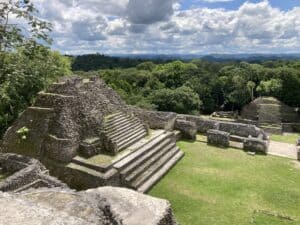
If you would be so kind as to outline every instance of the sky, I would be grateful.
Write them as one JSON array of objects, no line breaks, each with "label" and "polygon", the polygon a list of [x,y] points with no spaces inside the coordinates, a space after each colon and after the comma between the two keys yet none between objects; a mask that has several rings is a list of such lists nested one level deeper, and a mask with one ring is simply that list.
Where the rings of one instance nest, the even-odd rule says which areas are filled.
[{"label": "sky", "polygon": [[209,54],[216,53],[220,54],[249,53],[300,53],[300,0],[250,0],[246,1],[238,0],[87,0],[83,1],[77,0],[33,0],[39,11],[39,16],[53,24],[53,30],[51,34],[54,41],[52,48],[67,54],[101,53],[106,54]]}]

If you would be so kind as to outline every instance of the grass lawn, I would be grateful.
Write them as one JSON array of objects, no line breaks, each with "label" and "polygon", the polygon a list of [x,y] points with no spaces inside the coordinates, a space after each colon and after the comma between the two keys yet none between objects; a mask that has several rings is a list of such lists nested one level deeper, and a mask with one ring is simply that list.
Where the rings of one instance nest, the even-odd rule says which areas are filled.
[{"label": "grass lawn", "polygon": [[297,141],[300,137],[300,133],[293,133],[295,134],[279,135],[271,135],[270,139],[274,141],[283,142],[285,143],[296,144]]},{"label": "grass lawn", "polygon": [[265,225],[300,225],[300,169],[295,167],[295,162],[283,158],[268,156],[250,156],[240,150],[232,149],[221,149],[210,146],[200,141],[204,138],[198,135],[198,142],[179,141],[178,145],[186,154],[184,158],[148,193],[153,196],[167,199],[171,202],[176,218],[181,225],[246,225],[250,224]]}]

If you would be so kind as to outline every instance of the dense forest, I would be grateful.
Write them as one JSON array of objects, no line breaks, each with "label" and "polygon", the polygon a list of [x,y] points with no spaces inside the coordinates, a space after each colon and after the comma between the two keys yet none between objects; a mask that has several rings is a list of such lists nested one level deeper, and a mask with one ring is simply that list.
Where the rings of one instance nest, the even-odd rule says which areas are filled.
[{"label": "dense forest", "polygon": [[175,61],[162,64],[155,64],[152,62],[144,62],[132,68],[121,68],[101,70],[85,72],[79,71],[74,72],[83,76],[100,76],[126,100],[130,104],[137,105],[143,108],[194,114],[203,113],[207,114],[217,110],[239,110],[243,106],[255,98],[261,96],[273,96],[278,98],[290,106],[299,107],[300,103],[300,60],[284,61],[286,60],[274,61],[265,61],[258,64],[243,62],[211,62],[203,60],[193,60],[189,62]]}]

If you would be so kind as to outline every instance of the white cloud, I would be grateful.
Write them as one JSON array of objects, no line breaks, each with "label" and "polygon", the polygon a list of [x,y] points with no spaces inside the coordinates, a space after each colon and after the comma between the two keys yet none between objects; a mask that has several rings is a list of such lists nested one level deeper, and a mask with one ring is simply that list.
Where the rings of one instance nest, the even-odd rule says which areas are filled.
[{"label": "white cloud", "polygon": [[[218,52],[222,53],[245,52],[287,52],[300,51],[300,7],[296,7],[289,11],[282,11],[271,6],[267,0],[257,3],[246,2],[236,10],[197,8],[186,10],[179,10],[181,1],[169,0],[162,1],[158,0],[90,0],[84,1],[68,0],[64,1],[54,0],[50,1],[44,0],[34,0],[40,10],[41,16],[54,24],[54,30],[52,35],[54,39],[54,48],[66,52],[75,54],[89,52],[118,53],[205,53]],[[212,2],[216,0],[204,0]]]}]

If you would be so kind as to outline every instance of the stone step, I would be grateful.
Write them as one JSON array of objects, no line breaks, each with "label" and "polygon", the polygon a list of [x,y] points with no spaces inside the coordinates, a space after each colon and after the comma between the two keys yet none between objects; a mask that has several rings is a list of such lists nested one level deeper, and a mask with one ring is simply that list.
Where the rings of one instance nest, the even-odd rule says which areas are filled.
[{"label": "stone step", "polygon": [[150,158],[137,168],[125,178],[126,182],[131,183],[136,180],[137,180],[139,176],[145,172],[149,168],[167,154],[175,148],[175,143],[172,143],[164,147],[157,152],[154,156]]},{"label": "stone step", "polygon": [[161,167],[159,171],[158,171],[145,182],[140,186],[137,189],[138,192],[144,193],[146,192],[162,178],[172,167],[176,165],[176,164],[184,155],[185,154],[181,151],[178,151],[170,160]]},{"label": "stone step", "polygon": [[86,167],[93,170],[100,172],[105,172],[112,167],[109,165],[101,165],[93,163],[91,163],[84,158],[80,156],[78,156],[74,157],[71,161],[73,163],[81,166]]},{"label": "stone step", "polygon": [[94,176],[95,178],[99,178],[99,177],[103,179],[107,179],[113,176],[118,173],[116,169],[112,168],[109,169],[105,172],[96,171],[96,170],[77,164],[73,162],[70,162],[66,167],[71,169],[79,171],[83,173],[85,173],[91,176]]},{"label": "stone step", "polygon": [[21,192],[27,190],[31,188],[38,188],[43,187],[43,183],[45,183],[40,179],[36,179],[38,180],[34,180],[34,181],[24,185],[20,187],[13,191],[14,192],[16,193]]},{"label": "stone step", "polygon": [[130,129],[126,130],[120,134],[120,135],[113,138],[112,139],[109,135],[109,139],[110,138],[114,141],[118,143],[119,142],[121,142],[131,136],[142,131],[143,131],[147,132],[146,131],[144,127],[145,126],[140,125],[142,126],[136,127],[138,128]]},{"label": "stone step", "polygon": [[158,171],[175,155],[180,151],[178,147],[176,146],[175,145],[172,149],[165,154],[148,168],[134,180],[131,184],[131,185],[134,189],[138,189],[141,186],[153,175]]},{"label": "stone step", "polygon": [[118,170],[122,170],[129,165],[135,160],[138,158],[143,156],[143,154],[147,153],[149,150],[150,149],[154,147],[158,144],[164,139],[172,136],[172,133],[168,132],[169,133],[162,133],[157,136],[146,143],[142,146],[141,146],[136,150],[126,157],[114,164],[114,167],[118,169]]},{"label": "stone step", "polygon": [[131,120],[126,120],[122,122],[114,124],[110,126],[105,127],[107,126],[105,126],[104,131],[107,133],[112,133],[116,131],[117,131],[125,126],[135,123],[140,123],[140,121],[136,118],[135,118]]},{"label": "stone step", "polygon": [[119,115],[119,116],[110,120],[110,119],[105,121],[105,126],[110,126],[116,123],[118,123],[124,121],[129,120],[133,118],[134,118],[134,117],[126,115]]},{"label": "stone step", "polygon": [[114,138],[120,135],[121,134],[125,133],[123,132],[131,129],[134,129],[138,127],[143,126],[143,125],[137,122],[134,123],[130,124],[129,124],[125,126],[118,129],[111,133],[107,133],[108,136],[113,139]]},{"label": "stone step", "polygon": [[235,135],[230,135],[230,141],[239,142],[244,142],[245,138],[246,140],[247,138]]},{"label": "stone step", "polygon": [[165,138],[167,139],[164,139],[158,144],[154,146],[151,146],[149,147],[147,152],[141,156],[135,161],[133,162],[125,168],[120,172],[123,177],[124,175],[124,177],[129,175],[129,173],[132,173],[134,169],[135,169],[142,164],[152,157],[156,154],[167,145],[171,143],[171,139],[169,138]]},{"label": "stone step", "polygon": [[110,120],[117,117],[121,115],[124,115],[123,112],[117,112],[113,113],[109,115],[105,116],[106,120]]},{"label": "stone step", "polygon": [[121,142],[118,142],[117,145],[118,151],[120,151],[128,147],[141,139],[147,135],[146,131],[144,130],[140,132],[134,135],[133,135],[126,139]]},{"label": "stone step", "polygon": [[176,141],[178,141],[182,138],[182,134],[181,131],[177,130],[172,131],[174,132],[175,137]]}]

